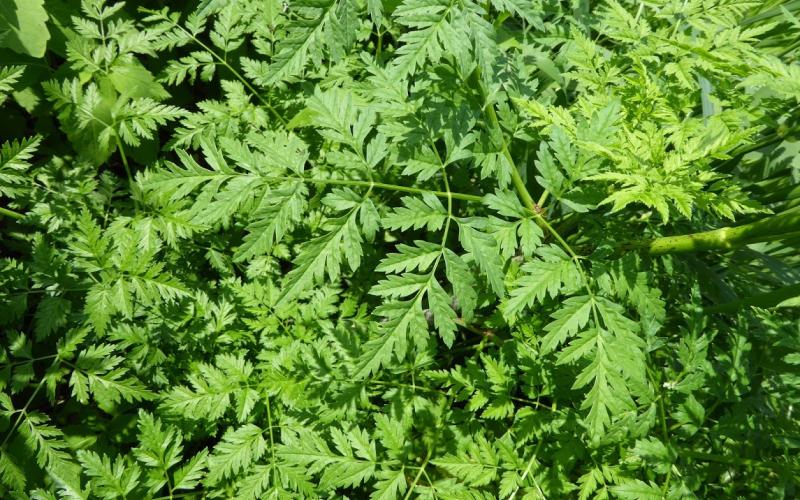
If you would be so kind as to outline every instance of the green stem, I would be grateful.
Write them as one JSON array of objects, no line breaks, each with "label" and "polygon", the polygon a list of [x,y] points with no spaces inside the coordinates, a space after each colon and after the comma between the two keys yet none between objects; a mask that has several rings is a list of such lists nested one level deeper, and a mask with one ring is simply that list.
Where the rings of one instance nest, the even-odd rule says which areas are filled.
[{"label": "green stem", "polygon": [[[546,227],[551,233],[555,233],[546,221],[542,215],[540,206],[535,202],[530,194],[511,154],[492,103],[486,102],[488,96],[480,80],[480,70],[476,69],[471,75],[480,91],[482,97],[485,103],[484,110],[490,126],[500,137],[502,153],[510,166],[512,182],[517,193],[524,205],[533,215],[537,219],[537,223],[544,228]],[[557,234],[553,234],[558,239],[563,242]]]},{"label": "green stem", "polygon": [[115,135],[118,151],[126,173],[129,182],[132,186],[134,181],[126,155],[125,155],[122,143],[118,135]]},{"label": "green stem", "polygon": [[378,182],[343,179],[322,179],[299,177],[278,177],[266,176],[263,178],[274,180],[300,180],[304,182],[335,185],[366,187],[395,191],[419,194],[432,194],[438,197],[458,199],[471,202],[481,203],[484,200],[482,196],[473,195],[454,192],[438,191],[391,184]]},{"label": "green stem", "polygon": [[244,177],[251,177],[257,179],[261,179],[271,182],[299,181],[308,183],[372,188],[385,190],[418,194],[431,194],[438,197],[457,199],[470,202],[483,203],[483,196],[454,192],[439,191],[372,181],[364,180],[311,178],[307,177],[293,176],[281,176],[238,174],[217,174],[217,176],[225,178]]},{"label": "green stem", "polygon": [[781,132],[775,131],[761,138],[761,140],[755,143],[746,145],[736,149],[730,153],[730,159],[723,162],[717,167],[718,170],[725,171],[730,170],[740,158],[747,154],[780,142],[799,131],[798,127],[792,127]]},{"label": "green stem", "polygon": [[791,52],[799,47],[800,47],[800,40],[798,40],[793,43],[789,45],[780,52],[778,56],[779,58],[783,58],[784,57]]},{"label": "green stem", "polygon": [[[782,15],[782,11],[780,7],[773,7],[765,11],[760,12],[745,18],[740,21],[740,26],[748,26],[748,25]],[[800,2],[795,1],[783,5],[783,9],[791,10],[800,7]]]},{"label": "green stem", "polygon": [[269,102],[265,100],[255,88],[235,69],[225,60],[218,55],[202,42],[193,36],[192,39],[205,50],[211,54],[215,58],[239,80],[280,122],[285,127],[288,123],[283,117]]},{"label": "green stem", "polygon": [[764,136],[761,140],[752,144],[745,145],[735,150],[730,154],[734,157],[734,159],[745,155],[746,154],[763,148],[772,145],[785,139],[791,134],[795,133],[797,129],[793,127],[781,132],[776,131]]},{"label": "green stem", "polygon": [[[651,384],[659,390],[658,405],[658,410],[661,426],[662,436],[664,441],[668,447],[671,447],[671,443],[670,434],[667,423],[667,416],[664,401],[665,397],[663,387],[654,371],[648,368],[647,372],[651,382]],[[669,486],[671,481],[672,469],[672,463],[670,463],[665,480],[662,486],[662,494],[666,495],[669,490]],[[648,356],[648,361],[652,363],[649,354]]]},{"label": "green stem", "polygon": [[800,229],[800,210],[796,208],[765,218],[755,222],[734,227],[726,227],[709,231],[683,235],[662,237],[647,241],[634,243],[622,246],[621,250],[632,250],[641,249],[654,256],[658,255],[684,253],[703,251],[727,251],[745,245],[760,242],[786,239],[789,236],[796,236]]},{"label": "green stem", "polygon": [[[22,419],[26,414],[28,408],[48,378],[43,377],[37,385],[33,392],[28,399],[23,407],[19,410],[17,410],[19,413],[13,425],[11,426],[3,440],[0,444],[0,450],[4,450],[7,443],[13,434],[17,429]],[[60,359],[57,355],[52,363],[46,372],[49,372],[58,363]]]},{"label": "green stem", "polygon": [[275,455],[275,447],[274,440],[272,419],[271,414],[271,402],[268,394],[265,399],[266,403],[268,426],[269,435],[270,443],[271,465],[269,481],[270,486],[272,486],[274,479],[274,470],[277,463]]},{"label": "green stem", "polygon": [[126,155],[124,151],[123,144],[119,136],[115,133],[116,142],[118,151],[126,173],[129,183],[129,187],[133,196],[134,206],[135,211],[138,215],[139,210],[139,206],[136,186]]},{"label": "green stem", "polygon": [[12,218],[17,220],[21,220],[25,217],[24,215],[15,211],[2,207],[0,207],[0,215]]},{"label": "green stem", "polygon": [[[514,491],[508,498],[508,500],[514,500],[517,494],[520,490],[525,479],[527,477],[531,470],[539,452],[544,441],[545,440],[540,440],[533,454],[527,464],[526,468],[521,476],[517,487]],[[531,476],[533,480],[535,486],[541,496],[541,498],[545,498],[545,496],[534,476]]]},{"label": "green stem", "polygon": [[573,260],[582,278],[590,296],[594,296],[590,281],[584,271],[579,257],[572,248],[544,217],[540,206],[534,201],[527,188],[511,155],[492,103],[487,102],[487,94],[480,80],[480,70],[476,69],[472,74],[480,91],[485,104],[484,109],[490,125],[500,137],[502,151],[510,166],[512,182],[518,195],[539,226],[551,234],[554,238]]},{"label": "green stem", "polygon": [[537,206],[541,209],[544,205],[550,194],[548,190],[544,190],[541,195],[539,199],[536,203]]},{"label": "green stem", "polygon": [[511,155],[507,144],[502,135],[502,131],[496,113],[492,104],[487,104],[485,108],[486,115],[489,120],[491,127],[495,129],[501,138],[502,153],[511,167],[511,179],[517,193],[520,197],[525,207],[534,213],[540,216],[540,208],[533,199],[528,190]]},{"label": "green stem", "polygon": [[403,499],[404,500],[408,500],[416,487],[429,461],[433,450],[429,449],[423,462],[418,472]]}]

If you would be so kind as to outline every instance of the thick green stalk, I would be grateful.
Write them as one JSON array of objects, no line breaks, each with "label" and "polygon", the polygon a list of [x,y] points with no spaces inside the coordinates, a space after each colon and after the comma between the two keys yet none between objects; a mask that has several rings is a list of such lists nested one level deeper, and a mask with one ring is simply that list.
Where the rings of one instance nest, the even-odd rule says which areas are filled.
[{"label": "thick green stalk", "polygon": [[800,210],[796,208],[782,213],[762,219],[758,221],[740,226],[722,228],[704,232],[674,236],[669,236],[623,246],[622,250],[631,250],[642,249],[651,255],[658,255],[695,252],[702,251],[727,251],[745,245],[753,243],[785,239],[796,236],[800,229]]}]

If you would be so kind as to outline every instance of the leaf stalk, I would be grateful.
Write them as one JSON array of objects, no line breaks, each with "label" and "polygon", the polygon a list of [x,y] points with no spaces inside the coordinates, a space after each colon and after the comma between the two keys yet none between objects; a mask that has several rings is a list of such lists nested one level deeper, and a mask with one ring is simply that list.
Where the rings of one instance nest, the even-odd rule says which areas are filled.
[{"label": "leaf stalk", "polygon": [[13,210],[2,207],[0,207],[0,215],[18,220],[22,220],[25,216],[22,214]]}]

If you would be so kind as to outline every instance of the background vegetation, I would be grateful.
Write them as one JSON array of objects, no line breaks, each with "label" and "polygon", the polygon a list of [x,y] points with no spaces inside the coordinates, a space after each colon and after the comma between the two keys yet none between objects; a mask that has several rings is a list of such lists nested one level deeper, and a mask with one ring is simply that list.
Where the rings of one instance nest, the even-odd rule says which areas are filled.
[{"label": "background vegetation", "polygon": [[800,200],[798,148],[800,2],[724,0],[205,0],[199,1],[7,0],[0,5],[0,239],[0,495],[4,498],[451,498],[793,498],[800,482]]}]

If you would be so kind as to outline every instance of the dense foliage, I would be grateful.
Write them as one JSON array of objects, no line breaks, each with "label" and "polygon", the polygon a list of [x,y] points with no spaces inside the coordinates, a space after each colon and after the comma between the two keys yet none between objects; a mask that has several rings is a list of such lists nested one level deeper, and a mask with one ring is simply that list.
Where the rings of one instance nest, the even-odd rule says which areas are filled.
[{"label": "dense foliage", "polygon": [[800,2],[725,0],[208,0],[197,1],[5,0],[0,7],[0,239],[0,498],[427,498],[796,498],[800,485],[800,168],[798,134],[800,87]]}]

